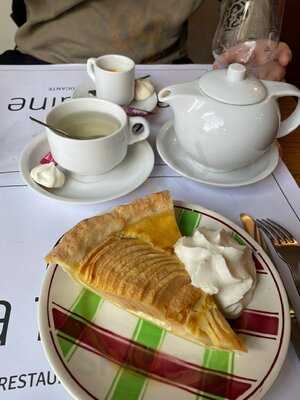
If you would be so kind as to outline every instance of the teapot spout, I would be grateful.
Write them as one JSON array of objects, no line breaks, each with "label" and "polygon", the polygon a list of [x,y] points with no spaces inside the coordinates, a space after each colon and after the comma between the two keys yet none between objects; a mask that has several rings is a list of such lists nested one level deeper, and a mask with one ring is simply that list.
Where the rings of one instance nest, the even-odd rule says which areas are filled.
[{"label": "teapot spout", "polygon": [[158,99],[161,103],[165,103],[170,104],[173,102],[176,97],[178,97],[178,93],[177,86],[179,85],[175,85],[173,86],[169,86],[161,90],[158,94]]},{"label": "teapot spout", "polygon": [[[158,94],[158,98],[159,102],[164,103],[170,104],[171,107],[176,107],[178,104],[182,107],[188,103],[193,103],[196,97],[201,96],[197,87],[197,81],[185,83],[169,86],[161,90]],[[186,104],[186,102],[189,98],[189,100]]]}]

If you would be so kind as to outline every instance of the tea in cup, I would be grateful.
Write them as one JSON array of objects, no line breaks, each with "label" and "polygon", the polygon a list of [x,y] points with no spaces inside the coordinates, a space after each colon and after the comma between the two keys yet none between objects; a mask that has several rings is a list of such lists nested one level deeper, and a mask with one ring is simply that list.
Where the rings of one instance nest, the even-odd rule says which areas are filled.
[{"label": "tea in cup", "polygon": [[95,84],[97,97],[121,105],[126,105],[130,104],[134,97],[135,79],[135,62],[126,56],[116,55],[105,55],[98,58],[89,58],[87,61],[87,73]]},{"label": "tea in cup", "polygon": [[[150,132],[148,123],[143,117],[128,117],[123,109],[119,106],[110,102],[94,98],[82,98],[78,99],[73,99],[58,105],[49,112],[46,118],[46,123],[64,130],[70,137],[63,136],[46,127],[47,136],[51,152],[58,165],[71,172],[77,179],[85,181],[85,177],[97,177],[109,171],[119,164],[126,157],[128,146],[140,141],[144,140],[148,137]],[[135,129],[137,125],[141,129]]]}]

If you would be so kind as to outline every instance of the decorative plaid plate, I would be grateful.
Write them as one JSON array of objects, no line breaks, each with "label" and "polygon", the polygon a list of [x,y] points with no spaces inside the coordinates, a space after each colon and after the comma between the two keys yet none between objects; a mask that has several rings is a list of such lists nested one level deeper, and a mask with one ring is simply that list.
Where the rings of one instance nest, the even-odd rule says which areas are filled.
[{"label": "decorative plaid plate", "polygon": [[277,377],[286,355],[289,343],[290,331],[289,309],[285,292],[278,274],[270,260],[260,247],[241,229],[225,218],[213,212],[197,206],[176,202],[176,214],[179,226],[183,235],[191,235],[198,226],[216,228],[220,226],[232,232],[234,238],[252,249],[258,275],[258,282],[253,301],[238,319],[232,322],[233,328],[244,338],[249,352],[244,354],[209,349],[185,340],[169,333],[154,324],[138,318],[122,310],[74,282],[59,266],[49,265],[41,293],[39,311],[39,324],[42,342],[47,357],[55,372],[69,393],[77,399],[150,400],[194,400],[198,399],[219,400],[261,399]]}]

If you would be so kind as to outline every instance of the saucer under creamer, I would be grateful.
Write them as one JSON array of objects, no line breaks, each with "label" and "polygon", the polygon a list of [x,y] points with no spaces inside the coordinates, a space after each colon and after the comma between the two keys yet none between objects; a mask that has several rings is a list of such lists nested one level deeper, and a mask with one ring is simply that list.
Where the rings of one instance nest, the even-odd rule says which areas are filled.
[{"label": "saucer under creamer", "polygon": [[249,185],[260,181],[270,175],[277,166],[279,159],[279,151],[276,143],[270,146],[269,150],[260,158],[254,163],[246,167],[229,172],[222,173],[213,171],[194,161],[182,148],[178,142],[172,121],[168,121],[161,129],[157,137],[156,143],[158,152],[163,160],[168,166],[179,174],[194,181],[208,185],[223,187],[236,187]]},{"label": "saucer under creamer", "polygon": [[49,152],[49,145],[45,134],[40,134],[33,139],[25,148],[22,153],[20,160],[20,171],[23,178],[30,188],[39,194],[54,200],[76,204],[96,204],[115,199],[125,195],[131,192],[144,183],[151,173],[154,166],[154,154],[150,144],[146,141],[142,141],[134,144],[129,147],[126,157],[117,167],[93,181],[85,182],[78,180],[67,174],[65,184],[62,188],[56,189],[48,189],[41,186],[34,182],[30,176],[30,172],[33,167],[39,164],[40,159]]},{"label": "saucer under creamer", "polygon": [[[96,96],[92,94],[95,90],[95,85],[93,81],[92,83],[92,80],[88,78],[75,88],[75,89],[72,95],[72,98],[92,98]],[[152,95],[144,100],[139,100],[141,101],[134,100],[130,103],[130,107],[140,109],[144,111],[151,112],[156,108],[158,100],[156,92],[155,91]]]}]

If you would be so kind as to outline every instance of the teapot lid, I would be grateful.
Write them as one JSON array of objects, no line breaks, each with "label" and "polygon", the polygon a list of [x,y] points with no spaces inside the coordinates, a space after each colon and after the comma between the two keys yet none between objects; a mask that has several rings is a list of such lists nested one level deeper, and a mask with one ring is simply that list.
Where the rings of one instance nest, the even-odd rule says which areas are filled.
[{"label": "teapot lid", "polygon": [[251,105],[263,101],[267,95],[267,91],[262,82],[254,77],[247,75],[247,71],[244,65],[235,63],[230,65],[227,69],[214,70],[207,73],[200,78],[199,82],[200,88],[206,95],[224,103],[235,105]]}]

